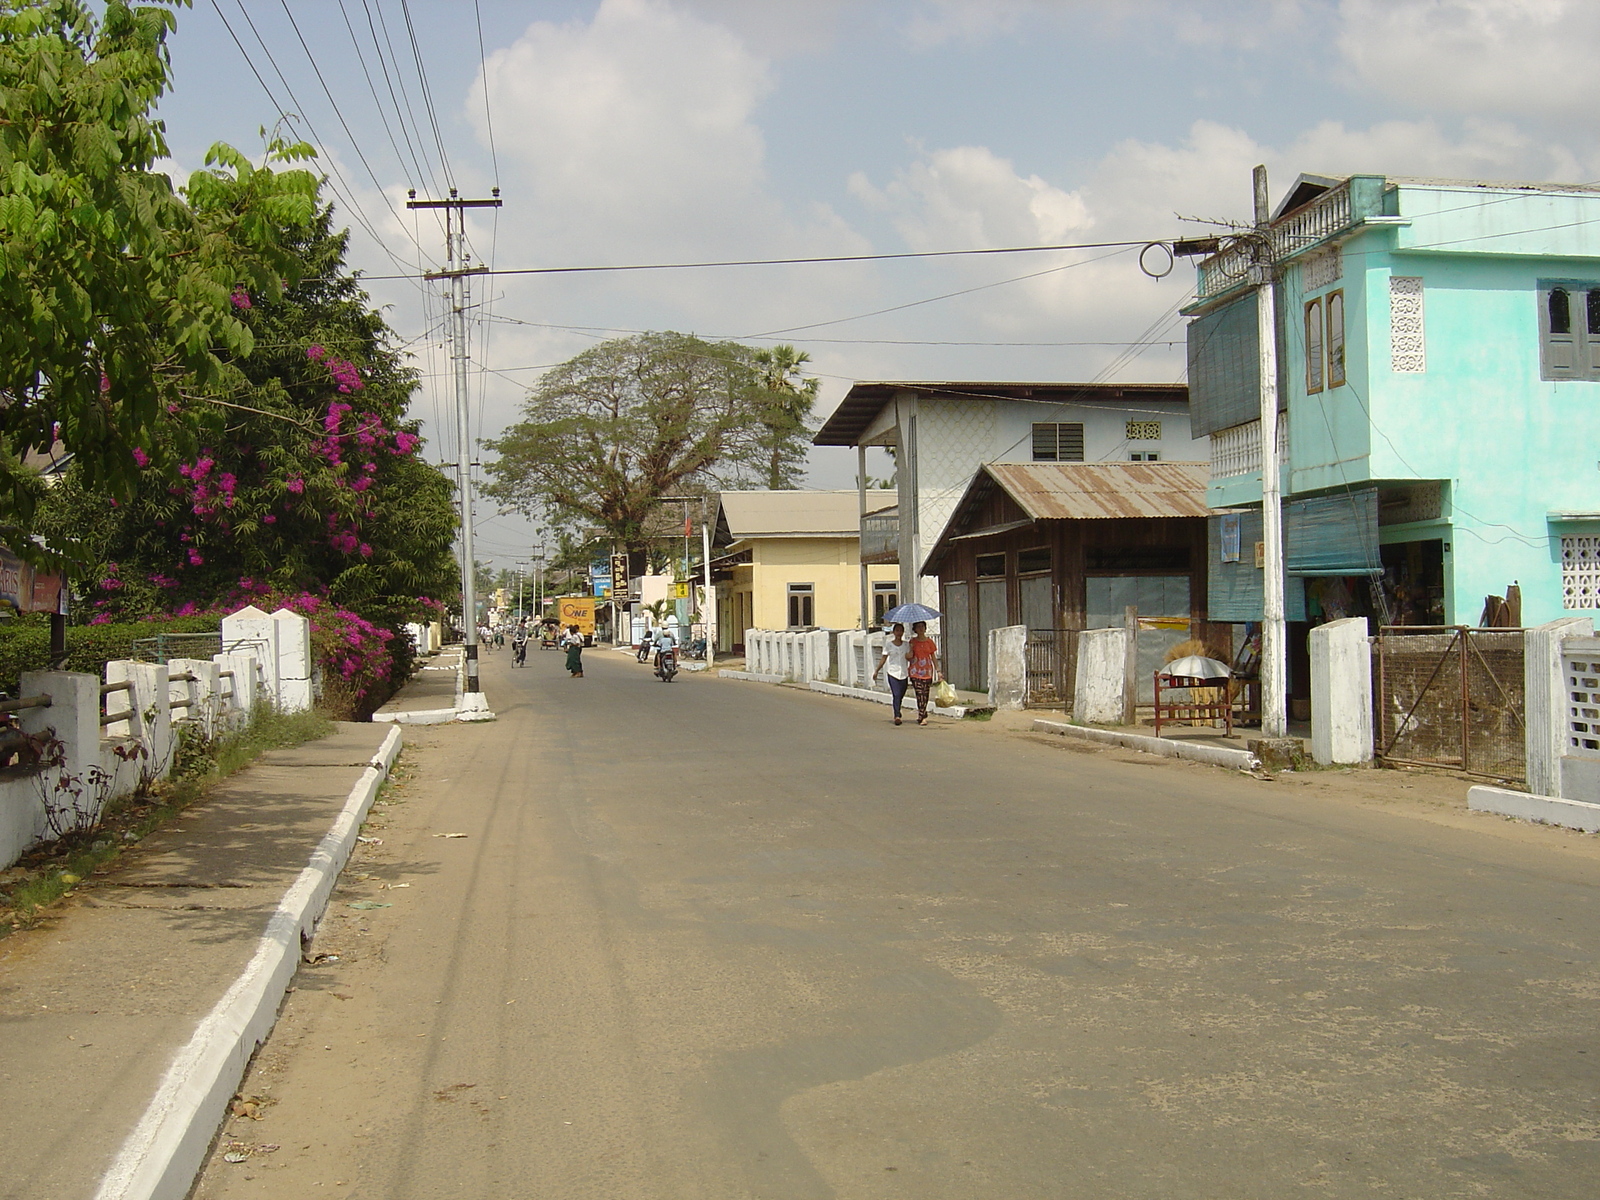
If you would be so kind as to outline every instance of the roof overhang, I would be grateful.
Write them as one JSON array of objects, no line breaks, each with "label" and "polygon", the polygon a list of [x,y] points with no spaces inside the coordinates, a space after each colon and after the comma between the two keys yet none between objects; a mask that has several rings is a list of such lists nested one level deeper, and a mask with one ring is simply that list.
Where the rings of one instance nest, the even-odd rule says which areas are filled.
[{"label": "roof overhang", "polygon": [[882,435],[869,432],[886,406],[900,393],[942,400],[1007,400],[1055,405],[1080,401],[1099,404],[1123,402],[1134,403],[1166,402],[1188,403],[1188,386],[1181,384],[1108,384],[1044,382],[887,381],[855,383],[812,440],[815,446],[858,446]]}]

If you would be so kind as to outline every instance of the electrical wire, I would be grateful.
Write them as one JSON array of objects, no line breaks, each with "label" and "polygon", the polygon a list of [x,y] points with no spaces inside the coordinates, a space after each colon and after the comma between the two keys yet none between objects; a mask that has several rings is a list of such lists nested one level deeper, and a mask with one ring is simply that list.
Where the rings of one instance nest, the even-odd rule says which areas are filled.
[{"label": "electrical wire", "polygon": [[484,107],[494,186],[498,187],[500,180],[491,107],[489,100],[489,87],[487,75],[486,57],[480,1],[473,0],[478,44],[480,55],[480,75],[483,81],[484,99]]},{"label": "electrical wire", "polygon": [[[443,193],[426,151],[426,141],[422,136],[409,93],[400,74],[398,57],[395,52],[380,2],[377,8],[377,25],[374,24],[373,9],[368,0],[361,0],[368,27],[397,119],[410,151],[421,160],[422,170],[435,194]],[[405,114],[401,114],[400,95],[405,98]],[[410,116],[411,126],[408,132],[405,119],[406,114]],[[396,79],[400,79],[400,90],[397,96],[395,84]],[[378,32],[380,25],[384,36],[380,44]],[[391,75],[389,63],[394,61],[394,70]],[[385,46],[389,47],[387,56],[384,51]]]},{"label": "electrical wire", "polygon": [[446,186],[454,188],[455,181],[440,129],[423,59],[409,7],[409,0],[399,0],[416,68],[423,102],[434,137]]},{"label": "electrical wire", "polygon": [[[388,113],[382,103],[366,60],[365,53],[357,37],[346,7],[346,0],[338,0],[339,8],[353,48],[356,53],[376,109],[384,127],[385,134],[402,172],[407,170],[406,154],[402,153],[389,120]],[[421,182],[422,171],[416,160],[414,148],[407,146],[411,151],[411,166],[416,172],[415,178]],[[402,135],[406,131],[402,123]]]}]

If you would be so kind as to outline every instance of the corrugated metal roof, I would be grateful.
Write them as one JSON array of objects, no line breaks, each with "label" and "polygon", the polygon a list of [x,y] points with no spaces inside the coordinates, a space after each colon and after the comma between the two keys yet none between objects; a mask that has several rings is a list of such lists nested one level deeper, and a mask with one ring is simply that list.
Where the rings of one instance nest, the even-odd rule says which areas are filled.
[{"label": "corrugated metal roof", "polygon": [[998,486],[1033,520],[1097,520],[1136,518],[1205,517],[1211,513],[1204,502],[1209,469],[1208,463],[1132,461],[1095,463],[1002,463],[981,465],[920,568],[920,574],[934,574],[951,543],[967,537],[992,535],[1017,527],[1015,522],[989,528],[971,528],[971,521]]},{"label": "corrugated metal roof", "polygon": [[808,490],[764,491],[725,491],[720,494],[721,515],[733,540],[763,537],[859,537],[859,496],[855,490]]},{"label": "corrugated metal roof", "polygon": [[986,464],[983,468],[1031,518],[1068,520],[1207,516],[1209,512],[1205,502],[1208,464],[1180,462],[1117,462],[1113,463],[1050,463]]}]

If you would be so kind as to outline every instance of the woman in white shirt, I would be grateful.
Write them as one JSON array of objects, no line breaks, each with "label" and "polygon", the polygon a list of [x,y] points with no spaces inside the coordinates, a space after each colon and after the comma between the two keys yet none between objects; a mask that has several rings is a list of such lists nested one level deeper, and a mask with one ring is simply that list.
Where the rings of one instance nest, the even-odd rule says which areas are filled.
[{"label": "woman in white shirt", "polygon": [[873,675],[874,680],[887,669],[887,680],[892,700],[894,725],[902,724],[901,706],[908,687],[908,658],[911,642],[905,638],[904,624],[895,623],[892,627],[892,637],[884,642],[882,655]]}]

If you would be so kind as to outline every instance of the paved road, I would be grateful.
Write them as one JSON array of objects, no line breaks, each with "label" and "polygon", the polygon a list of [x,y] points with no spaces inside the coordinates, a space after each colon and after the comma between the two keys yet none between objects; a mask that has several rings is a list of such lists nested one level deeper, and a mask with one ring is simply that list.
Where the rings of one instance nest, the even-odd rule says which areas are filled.
[{"label": "paved road", "polygon": [[689,677],[664,687],[626,657],[591,651],[586,679],[569,681],[554,654],[533,652],[522,672],[491,656],[484,673],[499,722],[416,731],[402,783],[317,942],[339,962],[308,969],[245,1087],[264,1107],[230,1125],[197,1195],[415,1197],[1020,1200],[1024,1198],[1571,1197],[1593,1194],[1600,1170],[1596,1021],[1600,862],[1593,839],[1482,818],[1356,803],[1334,791],[1243,779],[1212,768],[1094,752],[973,723],[893,728],[884,709],[767,686]]}]

